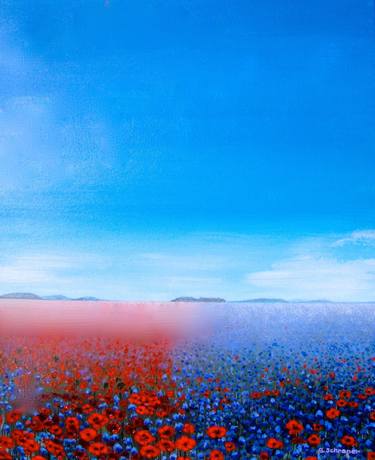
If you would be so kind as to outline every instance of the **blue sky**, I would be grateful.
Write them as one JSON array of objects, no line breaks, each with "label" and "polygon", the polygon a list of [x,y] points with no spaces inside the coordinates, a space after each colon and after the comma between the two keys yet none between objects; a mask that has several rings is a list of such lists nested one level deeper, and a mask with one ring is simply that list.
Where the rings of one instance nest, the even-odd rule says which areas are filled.
[{"label": "blue sky", "polygon": [[367,0],[317,0],[312,2],[265,0],[168,0],[0,1],[0,291],[32,291],[44,294],[60,292],[70,295],[90,294],[105,298],[166,300],[179,295],[219,295],[231,299],[271,296],[293,298],[330,298],[336,300],[369,300],[375,298],[375,188],[373,178],[375,166],[375,95],[374,4]]}]

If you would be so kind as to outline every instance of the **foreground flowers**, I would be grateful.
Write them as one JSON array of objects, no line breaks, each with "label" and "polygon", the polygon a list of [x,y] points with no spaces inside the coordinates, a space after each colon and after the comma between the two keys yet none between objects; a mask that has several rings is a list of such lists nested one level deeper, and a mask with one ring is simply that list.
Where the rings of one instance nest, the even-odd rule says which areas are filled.
[{"label": "foreground flowers", "polygon": [[[358,449],[363,458],[374,458],[371,443],[374,437],[375,391],[373,386],[374,364],[373,345],[361,346],[343,341],[305,345],[301,342],[290,347],[272,342],[256,347],[247,346],[245,333],[235,326],[218,332],[215,340],[194,340],[175,344],[163,337],[137,343],[118,338],[98,337],[1,337],[0,342],[0,460],[24,460],[103,459],[114,460],[169,459],[173,460],[268,459],[274,458],[317,459],[318,448]],[[224,334],[241,338],[243,342],[234,350],[226,344]]]}]

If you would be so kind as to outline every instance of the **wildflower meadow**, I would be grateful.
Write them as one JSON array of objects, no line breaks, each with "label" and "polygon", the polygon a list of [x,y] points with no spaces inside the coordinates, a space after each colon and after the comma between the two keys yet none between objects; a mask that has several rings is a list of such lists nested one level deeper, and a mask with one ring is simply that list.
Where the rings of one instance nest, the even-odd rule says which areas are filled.
[{"label": "wildflower meadow", "polygon": [[[158,459],[166,460],[279,459],[333,459],[338,458],[375,459],[375,383],[374,304],[314,305],[234,304],[186,306],[183,324],[165,327],[157,321],[159,306],[153,307],[154,321],[146,333],[131,334],[125,305],[121,305],[120,323],[113,334],[106,333],[98,319],[96,332],[85,333],[84,325],[73,332],[69,327],[48,331],[26,326],[23,332],[7,326],[4,306],[0,307],[1,334],[0,343],[0,460],[34,460],[91,459],[125,460]],[[169,303],[163,311],[178,307]],[[116,306],[110,312],[117,319]]]}]

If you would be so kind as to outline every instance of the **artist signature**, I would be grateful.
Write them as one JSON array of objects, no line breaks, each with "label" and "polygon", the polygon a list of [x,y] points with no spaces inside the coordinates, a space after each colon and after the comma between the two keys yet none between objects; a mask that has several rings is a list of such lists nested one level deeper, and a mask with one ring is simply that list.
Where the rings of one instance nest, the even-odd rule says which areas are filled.
[{"label": "artist signature", "polygon": [[360,453],[360,451],[354,448],[350,449],[338,448],[319,448],[318,450],[318,454],[329,454],[333,453],[347,455],[347,456],[356,455]]}]

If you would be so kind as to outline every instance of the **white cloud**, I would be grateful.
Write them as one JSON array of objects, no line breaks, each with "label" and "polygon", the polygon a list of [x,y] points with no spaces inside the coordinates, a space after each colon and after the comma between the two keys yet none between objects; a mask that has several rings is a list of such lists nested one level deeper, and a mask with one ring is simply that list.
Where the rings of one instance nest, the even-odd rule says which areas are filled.
[{"label": "white cloud", "polygon": [[85,287],[85,281],[90,278],[87,272],[92,266],[96,267],[105,268],[105,261],[95,255],[85,254],[74,255],[66,254],[56,254],[52,253],[44,254],[38,254],[30,253],[19,256],[9,256],[0,260],[0,294],[13,291],[35,291],[36,294],[66,294],[65,290],[68,289],[68,294],[73,293],[80,295]]},{"label": "white cloud", "polygon": [[217,296],[229,299],[242,299],[258,297],[281,297],[289,299],[307,299],[326,298],[339,301],[366,301],[375,299],[375,253],[370,250],[364,258],[360,258],[359,251],[347,250],[346,245],[332,249],[333,235],[328,235],[318,239],[290,240],[280,243],[278,239],[272,241],[268,238],[262,243],[261,239],[235,238],[236,245],[229,239],[222,242],[219,237],[214,244],[200,238],[166,240],[162,243],[153,241],[135,243],[131,240],[109,240],[84,247],[75,245],[63,248],[24,245],[2,244],[0,260],[0,293],[15,291],[30,291],[42,295],[60,293],[70,296],[93,295],[101,298],[124,299],[166,300],[183,295],[202,296]]},{"label": "white cloud", "polygon": [[279,296],[291,299],[295,298],[308,299],[324,298],[341,301],[361,301],[375,300],[375,259],[362,259],[346,261],[340,261],[335,259],[317,255],[318,256],[301,256],[281,261],[273,264],[270,270],[254,272],[247,275],[247,282],[256,289],[260,296]]},{"label": "white cloud", "polygon": [[1,264],[0,269],[0,282],[2,285],[19,286],[32,286],[36,284],[44,283],[47,285],[50,283],[55,283],[59,280],[58,271],[64,269],[69,268],[71,265],[66,258],[55,256],[18,256],[9,259]]},{"label": "white cloud", "polygon": [[353,244],[370,245],[375,244],[375,230],[359,230],[353,232],[347,236],[344,237],[335,241],[333,244],[334,247],[341,247],[348,244]]}]

